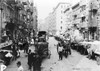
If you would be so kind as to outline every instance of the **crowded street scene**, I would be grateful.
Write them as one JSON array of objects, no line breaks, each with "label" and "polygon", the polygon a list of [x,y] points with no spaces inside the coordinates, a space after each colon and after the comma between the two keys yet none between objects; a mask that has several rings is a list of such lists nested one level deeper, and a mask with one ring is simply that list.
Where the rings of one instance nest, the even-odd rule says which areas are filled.
[{"label": "crowded street scene", "polygon": [[100,0],[0,0],[0,71],[100,71]]}]

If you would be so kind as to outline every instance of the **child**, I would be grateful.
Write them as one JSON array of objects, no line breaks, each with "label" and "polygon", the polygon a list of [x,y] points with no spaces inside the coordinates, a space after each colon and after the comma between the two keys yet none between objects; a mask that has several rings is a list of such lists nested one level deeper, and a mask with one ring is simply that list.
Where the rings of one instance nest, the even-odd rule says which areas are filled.
[{"label": "child", "polygon": [[18,70],[16,71],[24,71],[23,67],[22,66],[20,61],[17,62]]}]

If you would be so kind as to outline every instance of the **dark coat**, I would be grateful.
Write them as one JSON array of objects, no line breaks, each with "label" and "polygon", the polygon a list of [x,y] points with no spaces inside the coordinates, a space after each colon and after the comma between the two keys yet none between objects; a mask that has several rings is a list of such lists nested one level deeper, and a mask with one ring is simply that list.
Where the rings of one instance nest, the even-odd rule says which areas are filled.
[{"label": "dark coat", "polygon": [[28,53],[28,64],[32,63],[33,57],[32,53]]}]

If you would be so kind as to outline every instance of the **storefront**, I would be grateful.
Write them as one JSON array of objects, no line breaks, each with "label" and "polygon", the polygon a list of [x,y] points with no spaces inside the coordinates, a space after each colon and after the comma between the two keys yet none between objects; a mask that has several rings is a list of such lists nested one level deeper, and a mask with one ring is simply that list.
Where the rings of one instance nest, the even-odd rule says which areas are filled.
[{"label": "storefront", "polygon": [[89,40],[97,40],[98,39],[97,36],[97,27],[89,27],[88,32],[89,30]]}]

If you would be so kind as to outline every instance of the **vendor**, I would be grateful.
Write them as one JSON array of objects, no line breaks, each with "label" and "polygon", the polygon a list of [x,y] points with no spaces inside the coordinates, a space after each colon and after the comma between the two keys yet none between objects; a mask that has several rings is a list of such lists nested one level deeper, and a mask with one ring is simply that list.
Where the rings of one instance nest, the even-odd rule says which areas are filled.
[{"label": "vendor", "polygon": [[10,61],[13,56],[9,51],[5,56],[6,58],[6,65],[9,65],[10,63]]}]

